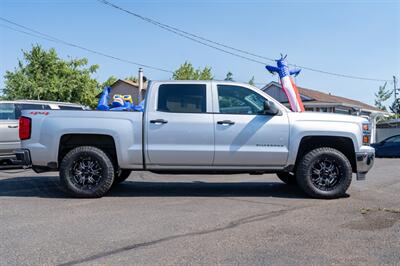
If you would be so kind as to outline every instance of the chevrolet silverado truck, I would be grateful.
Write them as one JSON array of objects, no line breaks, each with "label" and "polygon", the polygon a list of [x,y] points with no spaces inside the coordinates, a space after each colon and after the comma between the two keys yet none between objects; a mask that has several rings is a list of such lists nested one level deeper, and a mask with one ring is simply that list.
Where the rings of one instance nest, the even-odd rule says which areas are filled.
[{"label": "chevrolet silverado truck", "polygon": [[106,194],[112,186],[125,180],[132,171],[149,171],[157,173],[198,173],[217,174],[248,173],[252,174],[275,173],[284,183],[297,185],[309,196],[317,198],[337,198],[343,196],[349,187],[355,172],[358,180],[363,180],[374,162],[374,150],[370,145],[370,125],[367,119],[348,115],[304,112],[300,113],[292,112],[264,92],[248,84],[218,81],[153,81],[149,83],[143,112],[106,111],[24,111],[19,121],[19,134],[22,141],[22,149],[16,152],[20,164],[32,167],[36,172],[59,171],[61,184],[66,191],[77,197],[100,197]]}]

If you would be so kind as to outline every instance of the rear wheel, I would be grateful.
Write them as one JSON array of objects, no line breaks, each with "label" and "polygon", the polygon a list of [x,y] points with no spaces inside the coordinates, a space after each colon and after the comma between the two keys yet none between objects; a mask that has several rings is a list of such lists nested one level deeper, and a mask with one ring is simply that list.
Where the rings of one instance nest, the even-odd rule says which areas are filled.
[{"label": "rear wheel", "polygon": [[60,164],[60,178],[63,188],[73,196],[89,198],[102,197],[110,189],[114,179],[114,169],[113,164],[105,152],[95,147],[89,146],[82,146],[73,149],[65,155]]},{"label": "rear wheel", "polygon": [[288,185],[292,186],[297,185],[296,177],[293,173],[287,172],[279,172],[281,173],[277,173],[278,178],[283,182]]},{"label": "rear wheel", "polygon": [[114,180],[113,185],[116,185],[125,181],[130,175],[132,171],[131,170],[123,169],[116,172]]},{"label": "rear wheel", "polygon": [[352,168],[350,163],[346,156],[338,150],[331,148],[318,148],[311,151],[301,158],[298,164],[296,174],[297,181],[301,189],[306,193],[312,197],[328,199],[337,198],[344,196],[351,183],[352,177]]}]

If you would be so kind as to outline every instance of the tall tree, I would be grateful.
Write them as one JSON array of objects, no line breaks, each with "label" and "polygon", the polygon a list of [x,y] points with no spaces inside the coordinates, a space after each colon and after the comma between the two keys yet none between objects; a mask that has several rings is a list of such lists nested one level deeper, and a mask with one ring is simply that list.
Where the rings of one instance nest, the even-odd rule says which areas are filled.
[{"label": "tall tree", "polygon": [[252,77],[249,81],[248,84],[253,85],[251,86],[255,86],[255,78],[253,75]]},{"label": "tall tree", "polygon": [[203,69],[197,68],[199,69],[195,69],[192,64],[186,61],[186,62],[179,67],[180,68],[175,71],[174,72],[172,78],[175,80],[212,80],[213,78],[212,72],[210,67],[206,67]]},{"label": "tall tree", "polygon": [[226,75],[225,79],[223,80],[228,81],[234,81],[233,78],[233,73],[229,71]]},{"label": "tall tree", "polygon": [[115,83],[118,79],[118,78],[114,76],[110,76],[106,81],[101,84],[101,88],[108,87],[109,87]]},{"label": "tall tree", "polygon": [[386,90],[386,88],[387,82],[385,82],[383,86],[379,86],[378,92],[376,93],[375,94],[376,99],[375,100],[375,106],[380,109],[384,111],[387,111],[386,107],[384,104],[384,102],[388,100],[391,96],[392,95],[392,91]]},{"label": "tall tree", "polygon": [[88,60],[85,58],[64,60],[59,58],[54,48],[46,51],[39,45],[34,45],[30,51],[23,51],[23,60],[18,60],[18,66],[12,71],[6,71],[5,80],[4,97],[7,99],[24,99],[47,100],[61,101],[78,103],[90,106],[95,106],[97,101],[95,97],[100,91],[98,82],[91,77],[98,68],[97,64],[88,66]]}]

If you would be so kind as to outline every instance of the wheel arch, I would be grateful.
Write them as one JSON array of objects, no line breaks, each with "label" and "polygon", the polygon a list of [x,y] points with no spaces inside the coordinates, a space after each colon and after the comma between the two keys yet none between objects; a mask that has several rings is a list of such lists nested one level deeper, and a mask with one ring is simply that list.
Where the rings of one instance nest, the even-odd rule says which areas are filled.
[{"label": "wheel arch", "polygon": [[111,135],[101,134],[76,134],[65,134],[61,136],[59,144],[58,157],[58,165],[60,165],[62,159],[68,152],[77,147],[82,146],[92,146],[100,149],[104,151],[110,158],[115,166],[118,166],[118,158],[115,141]]},{"label": "wheel arch", "polygon": [[338,136],[320,136],[317,135],[313,136],[306,136],[301,139],[298,150],[295,162],[295,169],[301,157],[313,150],[317,148],[327,147],[335,149],[339,151],[345,155],[349,161],[352,167],[352,171],[355,172],[357,171],[355,154],[355,150],[353,141],[350,137]]}]

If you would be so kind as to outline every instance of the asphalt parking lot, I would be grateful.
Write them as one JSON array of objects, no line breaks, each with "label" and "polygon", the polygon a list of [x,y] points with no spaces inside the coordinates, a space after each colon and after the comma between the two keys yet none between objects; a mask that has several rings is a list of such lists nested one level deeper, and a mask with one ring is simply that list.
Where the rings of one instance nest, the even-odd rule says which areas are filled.
[{"label": "asphalt parking lot", "polygon": [[347,197],[335,200],[311,200],[295,188],[284,185],[273,175],[233,175],[227,176],[187,175],[158,175],[146,173],[132,174],[128,180],[114,188],[107,196],[100,199],[70,199],[60,190],[57,173],[36,174],[30,171],[10,170],[0,172],[0,265],[211,265],[265,265],[269,264],[312,265],[330,264],[353,265],[400,265],[400,159],[377,159],[374,167],[364,182],[353,181]]}]

